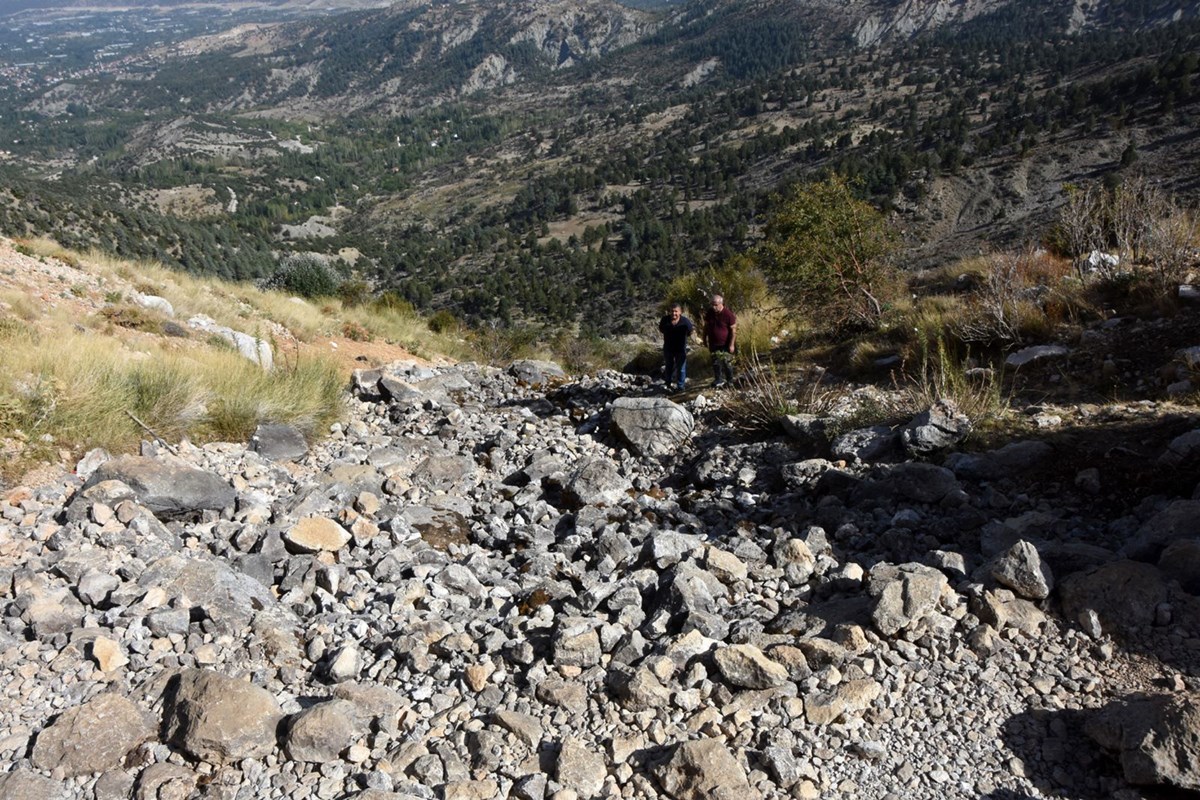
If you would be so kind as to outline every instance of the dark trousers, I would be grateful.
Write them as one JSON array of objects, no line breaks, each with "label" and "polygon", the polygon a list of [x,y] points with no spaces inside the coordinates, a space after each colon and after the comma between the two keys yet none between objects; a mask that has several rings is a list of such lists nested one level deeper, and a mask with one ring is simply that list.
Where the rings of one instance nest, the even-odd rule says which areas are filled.
[{"label": "dark trousers", "polygon": [[668,384],[672,384],[679,389],[684,388],[686,381],[686,361],[687,355],[686,351],[675,352],[664,350],[664,379]]},{"label": "dark trousers", "polygon": [[724,348],[711,348],[712,366],[715,382],[732,382],[733,378],[733,371],[732,366],[733,354],[729,352],[728,345]]}]

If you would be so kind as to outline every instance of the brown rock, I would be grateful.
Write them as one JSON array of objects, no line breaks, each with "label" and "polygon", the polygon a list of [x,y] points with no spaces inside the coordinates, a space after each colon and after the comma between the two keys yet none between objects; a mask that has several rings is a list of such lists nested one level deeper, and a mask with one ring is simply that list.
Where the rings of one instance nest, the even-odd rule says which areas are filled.
[{"label": "brown rock", "polygon": [[304,553],[310,553],[322,551],[337,551],[346,545],[351,539],[351,534],[334,520],[321,517],[311,517],[301,520],[284,533],[283,539],[293,550]]},{"label": "brown rock", "polygon": [[70,777],[117,768],[127,753],[154,736],[154,726],[149,716],[127,698],[113,693],[105,693],[66,711],[39,734],[33,748],[32,761],[40,769],[61,771],[64,776]]}]

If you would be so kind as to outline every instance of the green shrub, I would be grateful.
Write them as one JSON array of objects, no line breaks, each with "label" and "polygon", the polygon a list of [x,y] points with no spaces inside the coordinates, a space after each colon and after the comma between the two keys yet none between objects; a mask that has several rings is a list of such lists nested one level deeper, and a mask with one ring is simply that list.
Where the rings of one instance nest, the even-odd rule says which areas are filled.
[{"label": "green shrub", "polygon": [[262,288],[289,292],[308,299],[336,296],[342,282],[341,278],[325,259],[318,255],[309,253],[290,254],[283,258],[272,275],[261,283]]},{"label": "green shrub", "polygon": [[432,332],[440,334],[449,333],[458,330],[462,328],[462,324],[456,316],[448,310],[443,309],[434,313],[427,321],[427,326]]},{"label": "green shrub", "polygon": [[679,276],[672,281],[668,288],[669,302],[681,302],[698,325],[709,306],[712,295],[721,294],[724,298],[726,306],[740,316],[744,311],[761,307],[767,299],[766,281],[751,259],[743,255],[736,255],[720,267],[707,267]]},{"label": "green shrub", "polygon": [[829,329],[876,328],[898,284],[897,271],[887,259],[896,247],[896,235],[879,211],[854,195],[848,180],[836,175],[826,180],[796,188],[766,225],[766,239],[757,252],[757,260],[788,307],[822,321]]}]

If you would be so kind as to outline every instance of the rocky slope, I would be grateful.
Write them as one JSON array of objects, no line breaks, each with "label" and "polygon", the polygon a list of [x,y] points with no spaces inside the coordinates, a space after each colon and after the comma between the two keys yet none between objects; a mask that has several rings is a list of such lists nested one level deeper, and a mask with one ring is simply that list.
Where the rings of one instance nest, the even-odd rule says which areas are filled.
[{"label": "rocky slope", "polygon": [[[284,427],[265,427],[250,445],[181,446],[175,456],[150,443],[139,458],[90,453],[72,474],[40,487],[16,487],[0,500],[0,685],[6,702],[0,708],[0,798],[302,798],[890,797],[1150,797],[1158,785],[1199,789],[1200,496],[1194,492],[1200,424],[1144,456],[1156,469],[1192,476],[1186,496],[1137,494],[1115,508],[1116,480],[1107,463],[1080,461],[1064,443],[1018,440],[991,452],[951,452],[966,428],[951,406],[939,405],[901,430],[860,431],[824,442],[821,419],[791,419],[792,438],[744,439],[721,427],[719,405],[699,394],[681,405],[659,395],[647,379],[608,373],[567,382],[553,365],[524,362],[507,369],[397,365],[357,374],[350,420],[313,448]],[[1134,418],[1150,405],[1107,409]]]}]

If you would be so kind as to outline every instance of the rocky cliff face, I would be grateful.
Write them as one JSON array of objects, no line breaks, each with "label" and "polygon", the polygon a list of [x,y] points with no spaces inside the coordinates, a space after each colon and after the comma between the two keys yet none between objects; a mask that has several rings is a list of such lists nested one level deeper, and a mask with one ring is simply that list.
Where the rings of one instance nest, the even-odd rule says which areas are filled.
[{"label": "rocky cliff face", "polygon": [[853,36],[860,47],[866,47],[892,37],[904,38],[949,24],[965,22],[1005,4],[1004,0],[905,0],[891,8],[870,10],[857,26]]}]

